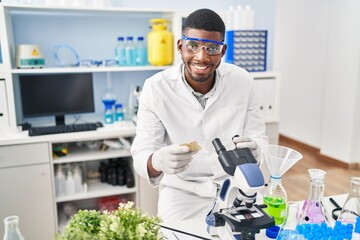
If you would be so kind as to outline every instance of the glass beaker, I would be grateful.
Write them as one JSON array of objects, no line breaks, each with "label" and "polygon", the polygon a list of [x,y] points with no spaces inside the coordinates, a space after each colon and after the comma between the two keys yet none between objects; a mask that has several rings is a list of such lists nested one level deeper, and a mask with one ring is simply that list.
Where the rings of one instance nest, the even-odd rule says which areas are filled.
[{"label": "glass beaker", "polygon": [[21,233],[19,229],[19,217],[14,215],[15,216],[10,216],[5,218],[4,220],[5,228],[5,232],[3,240],[24,240],[24,238]]},{"label": "glass beaker", "polygon": [[271,176],[270,178],[270,182],[266,192],[264,194],[263,202],[268,206],[264,210],[267,214],[273,217],[276,225],[279,225],[283,223],[286,213],[286,207],[287,197],[285,189],[284,189],[281,181],[281,177],[275,177]]},{"label": "glass beaker", "polygon": [[279,240],[297,240],[301,239],[300,236],[299,232],[297,230],[298,220],[299,204],[296,202],[288,202],[287,205],[286,216],[282,225],[279,231],[279,233],[276,239]]},{"label": "glass beaker", "polygon": [[328,225],[330,225],[329,219],[327,213],[324,203],[324,194],[325,184],[324,179],[326,172],[322,170],[318,169],[308,169],[311,178],[309,190],[307,198],[304,203],[300,216],[299,220],[301,224],[305,224],[309,223],[314,224],[320,224],[324,222]]},{"label": "glass beaker", "polygon": [[338,220],[342,222],[343,223],[350,223],[355,224],[356,220],[356,218],[360,216],[360,177],[351,177],[350,180],[350,184],[349,193],[346,201],[338,218]]}]

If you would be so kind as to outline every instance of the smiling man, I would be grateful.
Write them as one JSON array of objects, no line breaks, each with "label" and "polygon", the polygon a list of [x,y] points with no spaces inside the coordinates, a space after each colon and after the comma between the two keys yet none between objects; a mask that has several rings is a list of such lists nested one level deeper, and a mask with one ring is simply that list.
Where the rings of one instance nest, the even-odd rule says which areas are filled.
[{"label": "smiling man", "polygon": [[[256,99],[253,80],[247,71],[237,66],[220,62],[226,51],[224,22],[217,13],[208,9],[199,9],[188,16],[183,25],[182,38],[177,41],[177,49],[183,59],[178,65],[158,73],[146,80],[139,100],[138,121],[135,138],[131,150],[134,161],[134,168],[139,175],[147,179],[152,186],[159,187],[158,215],[165,222],[177,221],[192,218],[205,218],[215,199],[220,185],[227,176],[219,162],[212,144],[213,138],[219,138],[227,149],[238,148],[250,148],[254,156],[260,161],[260,147],[269,141],[265,135],[265,124],[260,114]],[[198,142],[195,151],[184,143]]]}]

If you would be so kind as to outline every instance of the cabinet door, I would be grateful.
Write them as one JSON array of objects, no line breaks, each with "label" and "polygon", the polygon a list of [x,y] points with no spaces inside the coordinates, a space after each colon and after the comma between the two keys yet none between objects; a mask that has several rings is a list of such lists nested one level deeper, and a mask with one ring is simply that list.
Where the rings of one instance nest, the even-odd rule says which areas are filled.
[{"label": "cabinet door", "polygon": [[5,81],[4,79],[0,79],[0,127],[8,127],[9,125],[8,110],[6,93],[5,88]]},{"label": "cabinet door", "polygon": [[[50,164],[38,164],[34,165],[5,168],[0,168],[0,218],[1,223],[5,217],[12,215],[18,215],[20,219],[19,226],[22,233],[25,239],[32,239],[43,240],[54,239],[55,233],[55,216],[50,169]],[[4,230],[4,224],[0,224],[0,235],[3,236]]]}]

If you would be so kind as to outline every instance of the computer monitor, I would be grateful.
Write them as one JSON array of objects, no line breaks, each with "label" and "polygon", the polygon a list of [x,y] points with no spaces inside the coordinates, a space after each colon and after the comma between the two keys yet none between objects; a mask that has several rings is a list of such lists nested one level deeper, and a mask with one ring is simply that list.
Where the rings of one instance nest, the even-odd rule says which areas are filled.
[{"label": "computer monitor", "polygon": [[89,113],[94,112],[94,99],[92,75],[91,73],[73,73],[69,74],[23,75],[19,76],[20,89],[22,108],[23,117],[55,116],[55,121],[56,125],[61,125],[65,124],[65,115],[70,114]]}]

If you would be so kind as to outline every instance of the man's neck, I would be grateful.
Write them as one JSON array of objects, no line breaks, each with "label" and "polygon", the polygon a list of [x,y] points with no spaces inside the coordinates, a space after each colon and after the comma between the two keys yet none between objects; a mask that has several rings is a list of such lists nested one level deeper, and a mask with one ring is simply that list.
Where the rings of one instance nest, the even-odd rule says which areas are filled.
[{"label": "man's neck", "polygon": [[190,80],[189,81],[187,77],[186,80],[191,87],[192,87],[194,91],[199,93],[204,94],[208,93],[213,87],[215,83],[215,72],[212,77],[204,82],[199,82],[195,81],[190,78],[189,77]]}]

